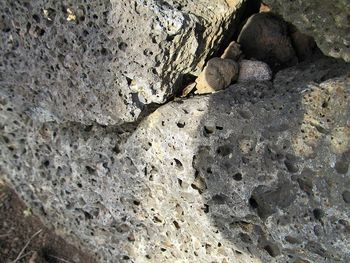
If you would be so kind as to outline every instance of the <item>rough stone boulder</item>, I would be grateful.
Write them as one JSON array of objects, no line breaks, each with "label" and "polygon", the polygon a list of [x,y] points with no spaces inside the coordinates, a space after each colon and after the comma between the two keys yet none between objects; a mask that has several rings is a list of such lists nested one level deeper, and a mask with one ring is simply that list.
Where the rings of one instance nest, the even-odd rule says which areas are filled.
[{"label": "rough stone boulder", "polygon": [[332,1],[324,0],[294,1],[284,0],[267,0],[265,1],[270,7],[272,12],[276,12],[283,16],[284,19],[294,24],[300,30],[304,33],[313,36],[318,46],[324,53],[337,58],[342,58],[346,61],[350,62],[350,23],[349,18],[350,8],[350,4],[348,0],[336,0]]},{"label": "rough stone boulder", "polygon": [[1,176],[11,183],[29,205],[62,235],[80,244],[83,249],[94,252],[99,262],[173,262],[177,260],[188,262],[344,262],[350,261],[349,166],[349,97],[350,87],[348,74],[350,66],[333,59],[322,59],[310,64],[304,64],[279,72],[273,82],[236,84],[225,90],[211,95],[204,95],[185,100],[176,100],[161,107],[144,119],[135,131],[122,127],[88,126],[77,123],[35,122],[6,95],[1,93]]},{"label": "rough stone boulder", "polygon": [[236,9],[243,1],[208,0],[192,1],[118,0],[78,1],[25,1],[0,1],[0,34],[1,48],[0,81],[1,89],[34,120],[43,121],[73,121],[88,124],[96,122],[103,125],[118,124],[135,121],[147,106],[156,103],[162,103],[178,89],[184,74],[198,74],[201,69],[208,54],[213,52],[223,37],[223,32],[232,25]]}]

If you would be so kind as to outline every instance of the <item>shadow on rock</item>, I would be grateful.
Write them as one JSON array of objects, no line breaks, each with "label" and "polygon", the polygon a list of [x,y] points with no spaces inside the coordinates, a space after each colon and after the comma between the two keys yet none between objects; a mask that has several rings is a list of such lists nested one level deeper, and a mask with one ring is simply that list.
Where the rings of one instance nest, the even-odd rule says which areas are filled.
[{"label": "shadow on rock", "polygon": [[[349,246],[349,201],[346,197],[350,184],[348,167],[349,163],[349,65],[334,59],[322,58],[311,63],[296,66],[277,73],[273,82],[259,82],[234,85],[224,91],[211,95],[208,109],[199,126],[198,135],[204,137],[193,158],[193,166],[196,171],[195,175],[204,186],[201,191],[207,210],[207,215],[223,236],[238,248],[241,253],[251,253],[263,262],[346,262],[350,261]],[[334,78],[344,74],[348,76]]]}]

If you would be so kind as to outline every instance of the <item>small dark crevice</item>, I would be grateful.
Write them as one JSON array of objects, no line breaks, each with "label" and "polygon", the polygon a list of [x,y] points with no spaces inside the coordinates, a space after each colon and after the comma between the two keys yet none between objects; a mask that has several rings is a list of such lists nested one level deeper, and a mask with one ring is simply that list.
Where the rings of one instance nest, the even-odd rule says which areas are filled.
[{"label": "small dark crevice", "polygon": [[261,4],[261,0],[246,0],[242,5],[237,11],[235,15],[234,17],[233,15],[230,25],[219,47],[206,61],[214,57],[220,57],[223,53],[231,41],[236,41],[241,30],[248,18],[254,14],[259,12]]}]

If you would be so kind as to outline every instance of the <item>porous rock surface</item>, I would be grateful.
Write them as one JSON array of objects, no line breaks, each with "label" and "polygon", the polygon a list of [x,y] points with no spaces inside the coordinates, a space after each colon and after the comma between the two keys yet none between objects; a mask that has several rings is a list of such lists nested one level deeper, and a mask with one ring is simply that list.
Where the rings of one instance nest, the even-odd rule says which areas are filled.
[{"label": "porous rock surface", "polygon": [[270,7],[272,12],[279,13],[287,21],[292,23],[303,33],[313,36],[318,46],[324,53],[337,58],[342,58],[346,61],[350,62],[350,23],[349,18],[350,8],[350,4],[348,0],[336,0],[332,1],[324,0],[296,1],[282,0],[267,0],[265,1]]},{"label": "porous rock surface", "polygon": [[6,93],[1,92],[1,176],[10,181],[27,203],[60,233],[95,254],[99,262],[338,262],[350,261],[349,166],[349,92],[349,65],[327,58],[278,72],[273,82],[237,84],[217,93],[168,103],[151,114],[133,132],[128,126],[110,127],[74,123],[40,122],[34,121],[16,105]]},{"label": "porous rock surface", "polygon": [[271,80],[272,76],[272,72],[269,66],[265,63],[260,61],[246,60],[245,59],[239,62],[239,69],[238,82],[257,81],[267,81]]},{"label": "porous rock surface", "polygon": [[2,91],[6,94],[34,119],[40,121],[72,121],[88,124],[96,122],[103,125],[120,124],[137,120],[148,105],[156,103],[162,103],[178,89],[183,75],[199,73],[208,54],[215,51],[215,47],[223,38],[222,32],[232,25],[236,8],[244,1],[207,0],[193,1],[120,0],[76,1],[29,1],[0,1],[0,36],[1,46],[0,83]]}]

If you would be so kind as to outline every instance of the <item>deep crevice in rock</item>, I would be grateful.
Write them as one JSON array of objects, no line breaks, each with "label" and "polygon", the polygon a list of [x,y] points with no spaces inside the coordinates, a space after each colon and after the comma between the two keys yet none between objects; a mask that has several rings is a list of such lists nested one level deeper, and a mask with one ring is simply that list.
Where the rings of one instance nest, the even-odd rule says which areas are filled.
[{"label": "deep crevice in rock", "polygon": [[232,19],[231,25],[227,31],[228,32],[224,32],[224,36],[223,40],[212,56],[210,56],[207,60],[214,57],[220,57],[231,41],[236,41],[238,37],[238,35],[247,19],[252,15],[259,12],[261,4],[261,0],[246,0],[246,1],[242,3],[242,5],[237,11],[237,12]]}]

